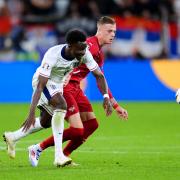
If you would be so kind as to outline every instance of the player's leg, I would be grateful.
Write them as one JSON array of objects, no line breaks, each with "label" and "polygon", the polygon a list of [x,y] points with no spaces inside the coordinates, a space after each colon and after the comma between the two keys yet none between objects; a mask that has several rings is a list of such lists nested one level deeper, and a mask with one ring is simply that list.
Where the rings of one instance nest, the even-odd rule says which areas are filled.
[{"label": "player's leg", "polygon": [[[55,145],[55,159],[54,164],[57,166],[63,166],[72,161],[71,159],[65,156],[64,155],[62,149],[62,138],[64,127],[64,117],[66,113],[66,102],[64,98],[60,92],[62,92],[62,84],[57,84],[54,82],[50,80],[48,80],[48,81],[45,88],[44,89],[40,99],[38,103],[39,106],[43,107],[52,117],[51,124],[54,137]],[[29,146],[29,159],[33,161],[33,158],[31,158],[31,150],[35,150],[37,149],[33,148],[35,146],[31,146],[30,148]],[[46,126],[50,126],[49,121],[46,121],[46,120],[41,123],[43,124],[44,122]],[[37,163],[34,163],[34,165],[35,167]]]},{"label": "player's leg", "polygon": [[87,140],[88,137],[95,132],[99,125],[98,126],[98,122],[94,113],[95,112],[81,112],[80,115],[81,113],[81,117],[84,128],[84,140]]},{"label": "player's leg", "polygon": [[50,98],[49,102],[51,106],[53,106],[54,109],[51,123],[53,135],[54,136],[55,152],[55,157],[54,164],[57,166],[63,166],[68,164],[71,163],[72,160],[69,158],[65,156],[64,156],[62,148],[62,141],[64,126],[64,118],[66,113],[67,105],[65,100],[61,93],[58,93],[58,92]]},{"label": "player's leg", "polygon": [[[77,100],[75,101],[78,103],[78,107],[80,112],[80,117],[83,124],[84,130],[83,138],[75,140],[77,141],[72,140],[68,142],[68,143],[64,149],[64,153],[65,155],[69,155],[82,144],[83,144],[88,137],[98,128],[98,123],[97,121],[91,105],[88,99],[80,89]],[[70,123],[71,121],[71,124],[76,123],[70,115],[69,120]]]},{"label": "player's leg", "polygon": [[36,118],[34,126],[32,126],[25,132],[23,131],[23,127],[15,131],[9,132],[5,132],[3,136],[4,138],[5,143],[6,141],[8,154],[11,158],[15,158],[15,148],[16,142],[30,134],[38,131],[44,128],[46,128],[48,127],[50,122],[51,122],[51,115],[49,115],[42,107],[41,110],[40,117],[38,117]]},{"label": "player's leg", "polygon": [[[21,126],[18,130],[11,132],[5,132],[3,135],[5,143],[6,141],[8,154],[11,158],[15,158],[15,145],[17,141],[31,133],[36,132],[40,130],[49,126],[48,124],[50,124],[47,122],[51,122],[51,116],[53,113],[52,109],[48,104],[48,99],[44,93],[44,91],[41,95],[41,97],[37,105],[41,107],[41,110],[40,117],[37,117],[35,120],[35,124],[30,127],[26,132],[23,131],[23,127]],[[33,89],[35,90],[36,88],[37,82],[33,83]]]},{"label": "player's leg", "polygon": [[[34,166],[34,167],[38,165],[38,162],[42,151],[40,147],[37,145],[33,145],[28,147],[29,155],[29,160],[32,166]],[[41,125],[43,128],[47,128],[51,127],[51,122],[52,116],[44,109],[48,109],[45,107],[46,108],[40,107],[39,106],[40,112],[40,121]]]},{"label": "player's leg", "polygon": [[92,106],[88,98],[85,96],[83,92],[82,91],[81,99],[79,101],[79,106],[81,119],[84,127],[84,140],[86,140],[98,127],[98,122],[94,113],[93,110]]},{"label": "player's leg", "polygon": [[[66,140],[77,139],[81,139],[81,138],[83,134],[83,130],[84,132],[82,121],[81,122],[78,106],[74,97],[75,97],[75,94],[64,92],[64,94],[63,96],[65,97],[67,104],[67,111],[65,119],[69,122],[70,126],[64,130],[63,135],[63,142],[68,141]],[[49,147],[54,145],[54,138],[55,137],[51,136],[50,137],[46,139],[40,143],[39,144],[39,145],[42,151]]]},{"label": "player's leg", "polygon": [[[84,121],[83,123],[84,129],[84,133],[83,138],[79,139],[75,140],[77,141],[72,140],[68,142],[68,143],[64,149],[64,154],[69,156],[71,153],[84,143],[91,134],[93,134],[98,127],[98,123],[95,117],[91,116],[91,119],[87,120],[89,121]],[[89,116],[89,112],[84,112],[83,113],[85,116],[85,113],[87,113],[87,117]]]},{"label": "player's leg", "polygon": [[[74,89],[73,92],[65,91],[63,96],[65,97],[67,105],[67,109],[66,118],[69,122],[70,126],[66,129],[64,130],[63,135],[63,142],[65,141],[74,139],[75,141],[78,139],[82,139],[84,131],[82,121],[81,122],[78,106],[75,99],[76,93]],[[35,152],[36,153],[29,153],[30,158],[32,155],[31,161],[30,161],[32,166],[36,166],[38,165],[39,155],[40,153],[38,152],[41,152],[47,148],[54,145],[54,139],[53,135],[43,141],[38,144],[32,146],[29,148]],[[34,158],[33,154],[37,154],[37,158]],[[30,150],[29,152],[31,152]]]},{"label": "player's leg", "polygon": [[[64,130],[63,135],[63,142],[69,140],[73,140],[73,142],[76,142],[80,140],[82,141],[84,133],[83,125],[80,119],[80,117],[79,113],[77,113],[69,117],[70,126],[68,128]],[[29,158],[30,164],[34,167],[36,167],[38,164],[41,153],[46,149],[51,146],[54,146],[54,137],[53,135],[51,136],[39,143],[35,145],[33,145],[28,148],[29,152]],[[73,166],[75,165],[73,161]],[[67,154],[66,154],[64,155],[69,155]],[[73,144],[72,147],[73,149]]]}]

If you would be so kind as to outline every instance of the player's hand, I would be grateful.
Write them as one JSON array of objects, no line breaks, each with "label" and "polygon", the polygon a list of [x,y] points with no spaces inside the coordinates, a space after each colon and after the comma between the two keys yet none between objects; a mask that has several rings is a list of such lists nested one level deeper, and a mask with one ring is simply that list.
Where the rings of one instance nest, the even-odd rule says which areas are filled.
[{"label": "player's hand", "polygon": [[35,124],[35,115],[29,115],[25,122],[24,122],[22,126],[23,126],[23,131],[26,132],[31,126]]},{"label": "player's hand", "polygon": [[115,109],[118,116],[120,118],[124,120],[127,120],[128,118],[128,114],[127,110],[126,110],[123,108],[119,106],[118,105]]},{"label": "player's hand", "polygon": [[107,98],[104,98],[103,105],[103,107],[106,113],[106,116],[108,116],[112,114],[112,106],[109,98],[105,97]]}]

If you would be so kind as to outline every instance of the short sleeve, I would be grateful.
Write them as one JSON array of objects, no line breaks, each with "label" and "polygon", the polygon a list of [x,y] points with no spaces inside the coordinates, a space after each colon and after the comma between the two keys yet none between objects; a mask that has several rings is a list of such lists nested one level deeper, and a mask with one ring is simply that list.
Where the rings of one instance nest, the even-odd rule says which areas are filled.
[{"label": "short sleeve", "polygon": [[39,73],[41,76],[48,77],[50,76],[52,68],[53,68],[57,61],[57,58],[55,54],[54,55],[51,49],[49,49],[45,54],[43,58],[42,62],[39,69]]},{"label": "short sleeve", "polygon": [[94,59],[92,55],[88,49],[86,49],[86,53],[84,58],[85,58],[84,62],[89,70],[92,71],[93,71],[98,68],[98,65]]}]

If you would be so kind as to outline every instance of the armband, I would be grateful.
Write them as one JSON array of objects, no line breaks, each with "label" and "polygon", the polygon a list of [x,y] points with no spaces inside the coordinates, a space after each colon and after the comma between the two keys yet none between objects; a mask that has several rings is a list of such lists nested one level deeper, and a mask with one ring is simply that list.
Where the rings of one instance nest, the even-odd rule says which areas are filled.
[{"label": "armband", "polygon": [[115,109],[119,106],[116,102],[114,105],[113,105],[114,110]]}]

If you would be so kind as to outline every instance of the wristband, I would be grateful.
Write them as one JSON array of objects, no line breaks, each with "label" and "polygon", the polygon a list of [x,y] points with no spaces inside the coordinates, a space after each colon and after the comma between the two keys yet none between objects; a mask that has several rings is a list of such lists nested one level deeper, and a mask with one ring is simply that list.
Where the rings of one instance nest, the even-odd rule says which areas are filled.
[{"label": "wristband", "polygon": [[103,98],[109,98],[109,95],[107,94],[105,94],[104,93]]},{"label": "wristband", "polygon": [[119,106],[116,102],[114,105],[113,105],[114,110],[115,109]]}]

